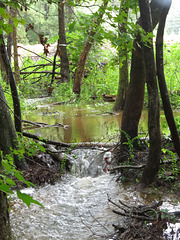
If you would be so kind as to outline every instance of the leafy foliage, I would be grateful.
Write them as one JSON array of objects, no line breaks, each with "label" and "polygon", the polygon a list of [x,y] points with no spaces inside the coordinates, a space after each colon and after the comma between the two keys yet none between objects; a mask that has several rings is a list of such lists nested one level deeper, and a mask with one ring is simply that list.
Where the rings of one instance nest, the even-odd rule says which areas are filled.
[{"label": "leafy foliage", "polygon": [[165,45],[164,50],[164,66],[166,79],[167,85],[169,92],[170,99],[172,104],[174,108],[179,108],[180,102],[180,73],[179,69],[180,53],[180,47],[178,43],[175,43],[171,45]]},{"label": "leafy foliage", "polygon": [[[39,150],[44,151],[46,150],[40,145],[41,144],[37,145],[32,141],[31,140],[27,142],[25,141],[20,141],[20,137],[18,137],[19,139],[19,145],[17,149],[11,149],[11,153],[4,156],[1,150],[1,156],[0,154],[1,162],[0,183],[0,191],[2,191],[9,195],[10,193],[10,195],[14,193],[13,189],[17,189],[17,182],[21,182],[25,184],[29,187],[31,186],[36,187],[32,182],[26,181],[19,170],[17,170],[14,164],[14,156],[18,157],[18,158],[21,162],[24,158],[25,154],[29,155],[27,156],[33,156],[36,152],[37,154],[37,149],[41,149]],[[33,203],[37,204],[42,207],[43,207],[43,205],[37,201],[33,199],[34,198],[20,191],[21,190],[16,190],[17,196],[29,207],[31,203]]]},{"label": "leafy foliage", "polygon": [[164,149],[163,147],[162,151],[164,154],[164,161],[171,161],[171,164],[168,164],[162,167],[159,172],[158,178],[161,179],[162,179],[167,182],[171,182],[175,180],[180,172],[179,166],[178,165],[176,153],[173,152],[167,149]]}]

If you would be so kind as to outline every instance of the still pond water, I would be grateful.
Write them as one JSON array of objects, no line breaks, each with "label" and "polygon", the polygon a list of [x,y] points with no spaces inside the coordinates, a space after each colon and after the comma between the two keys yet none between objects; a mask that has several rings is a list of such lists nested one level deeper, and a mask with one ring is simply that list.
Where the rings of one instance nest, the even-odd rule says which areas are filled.
[{"label": "still pond water", "polygon": [[[92,107],[88,106],[80,107],[75,107],[71,105],[58,105],[48,104],[44,103],[43,105],[37,105],[37,109],[24,116],[24,119],[35,122],[43,122],[52,125],[58,124],[62,124],[66,127],[51,127],[39,128],[29,127],[25,128],[25,130],[51,140],[59,141],[68,143],[100,141],[101,142],[111,141],[116,142],[118,139],[119,130],[121,125],[122,112],[114,113],[112,114],[111,110],[114,106],[110,103],[96,106]],[[147,133],[147,111],[143,111],[141,117],[139,128],[139,133],[146,135]],[[165,125],[165,117],[163,112],[161,112],[161,117],[160,119],[163,133],[168,133],[167,127]],[[176,116],[180,113],[175,113]]]}]

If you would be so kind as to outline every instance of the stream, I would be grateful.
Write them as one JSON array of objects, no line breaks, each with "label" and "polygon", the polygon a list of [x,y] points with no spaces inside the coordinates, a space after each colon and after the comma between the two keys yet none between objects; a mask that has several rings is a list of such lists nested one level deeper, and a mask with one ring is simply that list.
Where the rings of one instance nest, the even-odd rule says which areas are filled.
[{"label": "stream", "polygon": [[[112,224],[119,224],[123,223],[123,218],[111,212],[113,208],[108,201],[108,197],[112,198],[114,202],[120,200],[130,205],[144,203],[148,204],[155,200],[159,200],[158,195],[144,194],[135,191],[132,186],[126,186],[121,183],[115,181],[115,176],[103,172],[104,165],[103,156],[104,148],[98,150],[86,149],[73,151],[74,157],[71,173],[63,176],[61,180],[54,185],[46,185],[36,189],[32,188],[21,190],[31,195],[38,201],[43,204],[44,208],[38,206],[33,204],[29,208],[24,204],[14,195],[12,196],[10,217],[11,219],[12,230],[16,240],[91,240],[114,239],[110,237],[114,230]],[[73,124],[70,125],[71,132],[68,142],[76,142],[83,138],[84,141],[96,141],[100,139],[100,135],[93,138],[93,132],[96,127],[95,120],[98,124],[98,121],[106,122],[107,127],[100,126],[105,129],[103,139],[107,139],[108,134],[111,135],[113,128],[113,133],[117,131],[117,126],[119,126],[119,122],[116,115],[111,118],[115,118],[108,121],[105,114],[99,121],[96,113],[89,114],[86,110],[81,111],[81,117],[77,114],[76,110],[71,109],[70,117],[65,114],[62,110],[62,106],[58,106],[58,112],[53,120],[49,118],[49,114],[42,114],[45,112],[52,112],[52,107],[45,106],[45,110],[39,112],[39,115],[36,114],[36,119],[31,113],[30,121],[47,122],[51,124],[59,121],[59,118],[63,119],[63,124],[69,125],[70,121],[69,118],[71,118],[71,123],[75,121],[79,128],[82,127],[82,120],[77,124],[78,121],[75,117],[82,119],[82,115],[85,117],[89,117],[93,127],[88,130],[84,127],[83,133],[79,134],[73,127]],[[178,211],[180,208],[180,203],[170,196],[164,196],[164,202],[162,207],[171,211]],[[60,130],[50,128],[49,134],[47,135],[49,139],[61,141],[65,139],[64,129],[60,128]],[[45,137],[47,129],[32,129],[33,134],[38,132],[41,136]],[[170,234],[171,228],[167,230],[168,235],[167,239],[179,240],[179,237]],[[180,227],[180,223],[172,226],[176,233]],[[73,132],[77,133],[73,137]],[[56,133],[54,137],[53,131]],[[107,125],[111,122],[110,126]]]}]

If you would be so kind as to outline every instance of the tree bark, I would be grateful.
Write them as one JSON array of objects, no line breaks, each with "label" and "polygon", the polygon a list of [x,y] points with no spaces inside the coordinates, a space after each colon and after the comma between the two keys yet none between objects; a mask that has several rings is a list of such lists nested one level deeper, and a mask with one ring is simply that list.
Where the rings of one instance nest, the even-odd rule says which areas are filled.
[{"label": "tree bark", "polygon": [[[131,67],[130,77],[130,81],[126,98],[122,119],[122,123],[121,128],[122,129],[120,141],[120,150],[117,154],[120,163],[122,161],[121,156],[124,155],[124,147],[126,152],[128,150],[123,145],[128,140],[123,132],[129,135],[130,139],[132,139],[138,136],[138,127],[141,114],[143,107],[144,100],[145,76],[144,62],[143,53],[143,49],[141,39],[141,37],[138,33],[133,44],[134,48],[132,52]],[[166,3],[166,0],[159,1],[157,0],[152,0],[150,4],[152,19],[152,25],[154,30],[159,21],[161,12],[163,8]],[[141,16],[137,23],[142,26]],[[137,141],[134,141],[134,146],[137,147]]]},{"label": "tree bark", "polygon": [[0,34],[0,50],[3,62],[6,69],[6,72],[10,83],[12,98],[13,98],[14,114],[15,127],[17,132],[21,132],[22,131],[21,116],[20,102],[19,99],[17,88],[14,77],[9,61],[6,50],[4,41],[3,36],[4,35]]},{"label": "tree bark", "polygon": [[156,59],[157,71],[159,86],[163,105],[164,111],[166,118],[171,134],[173,143],[177,153],[180,158],[180,141],[178,132],[174,118],[169,97],[168,91],[164,74],[163,57],[163,39],[165,24],[167,15],[172,2],[171,0],[170,0],[167,5],[162,11],[161,17],[158,29],[156,41]]},{"label": "tree bark", "polygon": [[7,198],[6,194],[1,191],[0,192],[0,239],[5,240],[10,240],[12,239],[10,223],[9,214],[9,210],[8,212],[9,207],[8,205]]},{"label": "tree bark", "polygon": [[[144,57],[145,63],[146,77],[148,93],[148,128],[150,145],[148,159],[140,182],[147,185],[153,182],[158,172],[160,163],[161,147],[160,123],[160,109],[158,89],[156,77],[156,72],[154,55],[153,44],[153,39],[149,39],[151,40],[144,48]],[[151,13],[148,0],[139,0],[139,3],[143,29],[148,33],[153,32]]]},{"label": "tree bark", "polygon": [[[117,94],[114,107],[114,111],[118,111],[123,110],[125,102],[128,86],[128,58],[127,47],[124,48],[126,49],[120,50],[119,51],[119,82]],[[122,0],[120,5],[119,14],[120,16],[123,10],[127,15],[125,18],[124,16],[124,22],[119,24],[119,38],[121,38],[121,34],[124,33],[126,33],[126,25],[128,17],[128,9],[129,10],[127,6],[125,6],[126,2],[126,0]],[[124,58],[124,60],[123,61],[120,59]]]},{"label": "tree bark", "polygon": [[[4,155],[10,153],[10,149],[15,147],[17,138],[16,132],[11,118],[7,104],[4,95],[2,88],[0,84],[0,148]],[[6,194],[1,191],[0,192],[0,239],[5,240],[11,240],[11,231],[9,219],[8,204]],[[2,170],[1,161],[1,155],[0,157],[0,174]]]},{"label": "tree bark", "polygon": [[88,39],[84,45],[83,49],[80,56],[77,67],[75,73],[75,77],[73,89],[73,92],[80,95],[81,91],[82,84],[84,73],[85,66],[89,53],[94,42],[94,36],[97,32],[98,28],[102,21],[105,10],[108,4],[108,1],[110,0],[103,0],[103,2],[97,13],[97,17],[95,21],[94,20],[94,25],[91,29]]},{"label": "tree bark", "polygon": [[[11,60],[12,52],[13,38],[13,33],[12,32],[8,34],[10,35],[7,36],[7,52],[10,64],[11,66]],[[9,24],[13,25],[13,21],[11,17],[9,20]]]},{"label": "tree bark", "polygon": [[[15,78],[16,84],[19,84],[21,80],[20,73],[19,65],[18,54],[17,39],[17,29],[14,25],[14,23],[12,23],[13,25],[13,43],[14,59],[14,66],[15,72],[14,76]],[[13,18],[17,16],[17,9],[11,8],[11,15]]]},{"label": "tree bark", "polygon": [[10,148],[12,148],[16,146],[15,142],[17,139],[17,137],[15,129],[10,115],[8,106],[4,95],[2,86],[0,84],[0,149],[4,152],[2,153],[6,154],[10,153]]},{"label": "tree bark", "polygon": [[[9,111],[9,107],[8,106],[4,95],[2,86],[0,84],[0,149],[3,153],[5,155],[10,153],[11,149],[17,148],[18,146],[16,131],[13,124]],[[19,161],[18,156],[16,155],[14,155],[14,162],[17,167],[23,169],[25,166],[24,161]]]},{"label": "tree bark", "polygon": [[69,72],[69,62],[67,53],[66,42],[65,22],[64,5],[64,4],[63,0],[59,0],[58,6],[58,10],[59,26],[59,42],[58,40],[59,46],[59,51],[61,62],[61,73],[60,71],[61,78],[61,82],[68,82],[70,81]]},{"label": "tree bark", "polygon": [[2,57],[1,52],[0,53],[0,64],[1,72],[1,76],[4,82],[5,81],[7,83],[8,83],[8,79],[7,76],[6,71]]}]

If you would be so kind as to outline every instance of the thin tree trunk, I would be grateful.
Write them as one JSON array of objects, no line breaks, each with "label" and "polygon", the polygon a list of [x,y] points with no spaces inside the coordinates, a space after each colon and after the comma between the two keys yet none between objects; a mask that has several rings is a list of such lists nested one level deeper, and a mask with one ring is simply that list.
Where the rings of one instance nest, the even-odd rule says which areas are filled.
[{"label": "thin tree trunk", "polygon": [[[11,61],[12,51],[13,37],[13,33],[12,32],[10,33],[9,34],[7,38],[7,52],[10,64],[11,66]],[[13,22],[11,17],[9,20],[9,24],[11,24],[12,26]]]},{"label": "thin tree trunk", "polygon": [[14,114],[15,127],[17,132],[21,132],[22,131],[21,116],[20,102],[19,99],[17,88],[14,77],[9,61],[6,50],[4,41],[3,36],[4,35],[0,34],[0,50],[3,62],[6,69],[6,72],[10,83],[12,98],[13,98]]},{"label": "thin tree trunk", "polygon": [[[9,111],[4,95],[3,89],[2,88],[0,84],[0,148],[4,155],[10,153],[10,148],[13,148],[17,139],[16,132],[13,125]],[[0,239],[5,240],[11,240],[11,231],[9,218],[8,205],[6,194],[1,191],[0,192]],[[2,167],[1,163],[2,159],[0,154],[0,173],[1,175]]]},{"label": "thin tree trunk", "polygon": [[56,58],[59,51],[59,46],[58,45],[60,44],[57,44],[57,48],[56,51],[54,55],[53,64],[52,75],[51,82],[49,88],[50,91],[48,91],[49,96],[52,94],[51,89],[52,89],[52,85],[54,81],[55,76],[56,64]]},{"label": "thin tree trunk", "polygon": [[[128,58],[127,47],[124,48],[126,49],[120,50],[119,51],[119,82],[116,100],[115,99],[114,111],[116,111],[123,110],[125,102],[128,86]],[[120,16],[123,10],[127,15],[125,18],[124,16],[124,22],[119,24],[119,38],[121,38],[121,34],[124,33],[126,33],[126,25],[128,17],[128,9],[129,10],[127,6],[124,6],[125,3],[126,5],[126,0],[122,0],[120,5],[119,14]],[[122,62],[122,57],[124,57],[124,59]],[[122,67],[121,65],[122,63]]]},{"label": "thin tree trunk", "polygon": [[[1,52],[0,53],[0,61],[1,75],[2,79],[7,83],[8,83],[8,79],[5,66],[4,65],[4,64]],[[0,2],[0,7],[4,7],[5,6],[1,3]],[[3,21],[3,19],[1,15],[0,16],[0,21]]]},{"label": "thin tree trunk", "polygon": [[[156,72],[154,54],[153,45],[153,41],[151,38],[151,42],[147,44],[149,45],[144,47],[144,56],[146,73],[146,77],[148,93],[148,128],[150,145],[148,159],[140,182],[147,185],[153,182],[158,172],[160,163],[161,147],[160,123],[160,109],[158,89],[156,76]],[[153,32],[151,13],[148,0],[139,0],[140,11],[141,15],[142,22],[142,26],[147,33]]]},{"label": "thin tree trunk", "polygon": [[166,118],[169,128],[171,132],[172,140],[174,144],[177,153],[180,158],[180,141],[179,136],[174,118],[169,97],[168,91],[164,74],[163,57],[163,39],[165,24],[167,15],[172,2],[171,0],[170,0],[167,5],[162,11],[161,17],[158,29],[156,41],[156,57],[157,71],[159,86],[163,105]]},{"label": "thin tree trunk", "polygon": [[65,22],[64,5],[64,4],[63,0],[59,0],[58,7],[59,26],[59,44],[61,64],[61,73],[60,71],[61,78],[61,82],[68,82],[70,81],[69,70],[69,62],[67,53],[66,42]]},{"label": "thin tree trunk", "polygon": [[[132,139],[138,137],[138,128],[142,110],[143,109],[144,99],[145,80],[144,57],[142,43],[140,35],[137,34],[136,38],[133,44],[134,48],[132,52],[131,67],[130,77],[130,81],[126,98],[122,119],[122,123],[121,128],[122,129],[120,141],[120,150],[117,154],[118,160],[120,162],[124,160],[122,158],[124,150],[127,151],[127,146],[126,149],[124,143],[128,141],[124,132]],[[150,4],[151,12],[152,16],[152,20],[153,30],[159,22],[161,12],[163,8],[166,3],[166,0],[159,1],[155,0],[152,0]],[[141,27],[142,24],[141,17],[138,21],[138,23]],[[137,146],[137,141],[134,141],[134,146]]]},{"label": "thin tree trunk", "polygon": [[4,64],[1,53],[0,54],[0,64],[1,72],[1,76],[4,82],[5,81],[7,84],[8,82],[8,80],[5,67]]},{"label": "thin tree trunk", "polygon": [[[14,66],[15,72],[14,76],[15,78],[16,84],[19,84],[21,80],[20,73],[19,65],[18,54],[17,39],[17,29],[14,25],[14,23],[12,23],[13,25],[13,42],[14,58]],[[17,9],[11,8],[11,15],[13,18],[17,16]]]},{"label": "thin tree trunk", "polygon": [[89,35],[88,39],[84,45],[84,46],[79,59],[76,71],[75,72],[75,77],[73,89],[73,92],[80,95],[81,91],[82,84],[84,72],[85,66],[89,53],[94,42],[94,36],[97,32],[98,28],[102,21],[105,10],[108,4],[108,1],[110,0],[103,0],[103,2],[97,13],[97,17],[93,27],[92,28],[89,34]]}]

